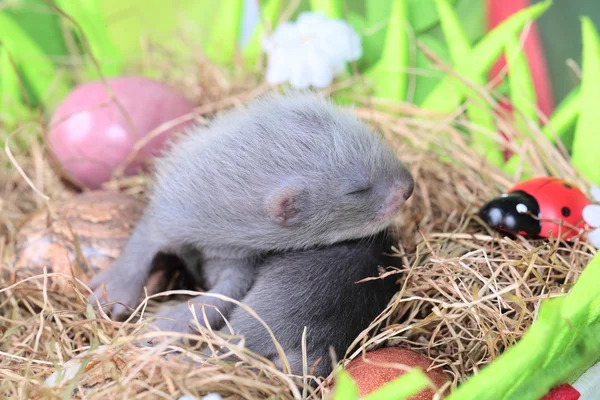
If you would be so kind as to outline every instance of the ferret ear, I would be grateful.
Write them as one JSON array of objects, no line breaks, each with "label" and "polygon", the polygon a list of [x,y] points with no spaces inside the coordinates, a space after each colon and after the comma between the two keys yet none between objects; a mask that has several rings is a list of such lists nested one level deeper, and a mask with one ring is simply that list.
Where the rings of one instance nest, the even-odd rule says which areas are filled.
[{"label": "ferret ear", "polygon": [[285,226],[290,225],[298,221],[305,206],[306,198],[306,188],[304,184],[296,180],[292,180],[285,183],[273,191],[269,196],[267,200],[267,212],[270,219],[280,226]]}]

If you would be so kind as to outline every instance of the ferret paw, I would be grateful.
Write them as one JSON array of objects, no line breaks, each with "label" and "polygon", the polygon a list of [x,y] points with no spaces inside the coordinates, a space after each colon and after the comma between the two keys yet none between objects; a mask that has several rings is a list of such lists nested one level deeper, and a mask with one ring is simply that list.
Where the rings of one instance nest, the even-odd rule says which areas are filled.
[{"label": "ferret paw", "polygon": [[[88,285],[94,294],[88,296],[88,299],[93,305],[102,306],[104,311],[116,319],[121,319],[137,306],[143,289],[143,281],[141,284],[134,280],[127,279],[116,268],[109,268],[96,275],[89,281]],[[104,294],[104,289],[106,293],[106,300]]]},{"label": "ferret paw", "polygon": [[193,316],[186,302],[177,305],[164,308],[155,314],[151,323],[151,328],[158,331],[190,334],[194,332],[192,328],[193,320]]}]

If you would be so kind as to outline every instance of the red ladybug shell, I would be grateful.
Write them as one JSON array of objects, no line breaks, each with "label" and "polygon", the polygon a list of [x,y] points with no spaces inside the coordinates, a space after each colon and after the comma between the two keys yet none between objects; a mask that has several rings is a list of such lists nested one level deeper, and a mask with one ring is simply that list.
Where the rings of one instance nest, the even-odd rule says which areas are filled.
[{"label": "red ladybug shell", "polygon": [[[540,211],[541,229],[539,236],[548,237],[551,232],[553,237],[558,237],[559,231],[563,239],[567,240],[580,233],[576,230],[570,229],[569,226],[574,226],[578,228],[584,228],[585,224],[582,218],[582,214],[584,207],[591,203],[587,196],[578,188],[574,185],[564,180],[551,177],[540,177],[531,179],[520,183],[511,188],[507,193],[518,191],[523,191],[536,199],[538,203]],[[550,220],[563,220],[568,224],[561,227],[555,222]]]}]

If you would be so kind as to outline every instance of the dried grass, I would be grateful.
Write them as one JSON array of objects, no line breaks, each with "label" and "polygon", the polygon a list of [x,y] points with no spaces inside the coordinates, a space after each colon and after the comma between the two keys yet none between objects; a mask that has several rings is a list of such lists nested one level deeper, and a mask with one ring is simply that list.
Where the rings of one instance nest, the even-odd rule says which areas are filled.
[{"label": "dried grass", "polygon": [[[357,115],[381,130],[414,174],[417,186],[398,223],[402,235],[397,247],[406,276],[396,297],[376,321],[356,339],[347,358],[360,357],[362,352],[382,345],[397,345],[425,353],[453,376],[454,386],[478,371],[517,341],[534,321],[542,299],[567,293],[595,251],[588,244],[504,238],[488,229],[474,216],[479,206],[519,179],[507,176],[472,152],[460,130],[469,124],[459,115],[439,116],[419,110],[410,105],[388,103],[366,98],[355,98]],[[214,357],[204,360],[197,348],[172,345],[139,349],[130,342],[148,320],[129,324],[115,323],[86,305],[84,285],[74,283],[75,292],[68,294],[52,290],[51,273],[16,282],[11,282],[13,244],[20,219],[37,208],[59,208],[62,201],[76,193],[54,174],[48,155],[38,139],[43,136],[44,127],[33,122],[23,128],[36,130],[26,150],[11,149],[15,160],[39,191],[51,199],[46,201],[34,191],[12,164],[4,164],[0,177],[0,249],[3,273],[0,278],[0,396],[8,398],[68,398],[74,386],[51,392],[40,385],[60,364],[102,344],[101,360],[73,381],[81,398],[175,398],[186,393],[200,395],[217,390],[227,398],[302,398],[311,392],[293,384],[299,381],[277,370],[266,361],[236,349],[242,361],[233,364]],[[244,75],[233,78],[200,59],[179,69],[165,64],[166,55],[156,68],[166,74],[161,77],[192,96],[198,105],[193,117],[202,124],[216,112],[240,104],[268,89]],[[564,154],[549,144],[535,128],[526,138],[505,114],[497,117],[503,129],[525,139],[516,150],[537,175],[553,174],[571,180],[587,189],[587,184],[577,176]],[[106,186],[111,190],[121,189],[144,199],[147,181],[144,176],[117,179]],[[197,338],[218,345],[223,339],[206,330]],[[316,399],[326,395],[331,376],[311,395]],[[360,84],[355,76],[338,84],[338,89]],[[495,101],[493,92],[480,88],[487,101]],[[487,132],[501,141],[496,132]]]}]

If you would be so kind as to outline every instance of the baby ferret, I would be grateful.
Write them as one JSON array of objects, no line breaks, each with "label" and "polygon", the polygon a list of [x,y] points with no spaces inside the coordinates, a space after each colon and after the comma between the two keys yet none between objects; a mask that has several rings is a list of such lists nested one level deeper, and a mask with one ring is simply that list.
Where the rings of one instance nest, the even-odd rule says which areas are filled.
[{"label": "baby ferret", "polygon": [[[270,94],[254,101],[245,108],[229,111],[205,128],[195,128],[173,146],[168,155],[158,162],[155,182],[148,205],[121,255],[110,268],[97,275],[89,284],[97,298],[102,299],[104,285],[113,316],[123,317],[128,307],[135,307],[139,302],[155,256],[160,252],[174,254],[187,261],[191,271],[208,285],[209,293],[216,293],[238,300],[243,298],[252,285],[260,258],[268,252],[299,250],[372,235],[390,225],[398,210],[412,194],[414,183],[411,175],[381,135],[375,134],[349,111],[337,107],[322,97],[309,93]],[[207,307],[207,322],[216,329],[222,319],[217,309],[226,316],[233,304],[213,296],[196,299],[215,308]],[[162,316],[190,316],[186,302],[162,311]],[[186,331],[187,324],[172,319],[157,326],[159,330]]]},{"label": "baby ferret", "polygon": [[[369,238],[345,241],[335,244],[307,250],[280,253],[268,257],[260,267],[255,283],[242,302],[256,312],[273,332],[274,336],[281,345],[290,364],[292,374],[301,376],[303,371],[302,350],[302,335],[305,325],[307,329],[306,343],[307,367],[309,374],[315,364],[313,376],[327,377],[333,368],[328,348],[332,347],[338,359],[343,358],[347,349],[361,332],[383,311],[399,288],[396,284],[399,275],[393,274],[378,278],[378,268],[400,268],[400,259],[393,254],[394,236],[387,230]],[[281,369],[282,362],[267,331],[261,323],[241,307],[235,307],[228,320],[235,334],[244,337],[246,347],[255,353],[271,360]],[[223,327],[221,333],[230,334],[228,327]],[[360,283],[364,278],[375,278]]]}]

